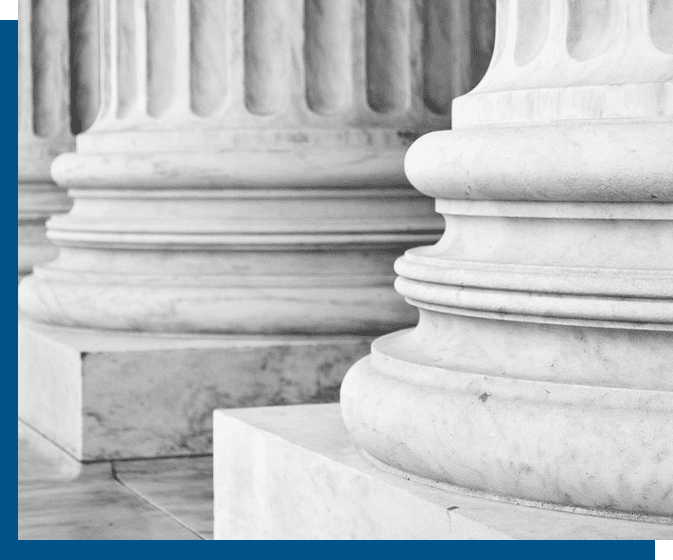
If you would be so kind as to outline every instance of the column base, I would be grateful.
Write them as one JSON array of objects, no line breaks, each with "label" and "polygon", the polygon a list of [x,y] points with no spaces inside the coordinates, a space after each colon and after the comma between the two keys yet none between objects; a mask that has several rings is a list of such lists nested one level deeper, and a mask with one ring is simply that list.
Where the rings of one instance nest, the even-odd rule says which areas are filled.
[{"label": "column base", "polygon": [[668,539],[673,538],[673,525],[580,514],[525,506],[432,487],[406,479],[377,468],[360,454],[342,422],[339,404],[215,411],[214,443],[215,539]]},{"label": "column base", "polygon": [[18,280],[20,281],[32,272],[34,266],[55,259],[58,255],[58,249],[47,239],[45,221],[53,215],[65,212],[70,208],[71,202],[65,191],[50,183],[18,183]]},{"label": "column base", "polygon": [[18,408],[20,420],[80,461],[201,455],[212,452],[212,410],[222,408],[337,401],[340,384],[348,367],[369,351],[370,338],[351,336],[164,336],[106,331],[86,331],[38,324],[20,317],[18,339]]},{"label": "column base", "polygon": [[58,249],[47,241],[45,223],[32,223],[28,221],[18,223],[18,280],[19,282],[31,273],[35,265],[47,262],[54,259],[58,256]]}]

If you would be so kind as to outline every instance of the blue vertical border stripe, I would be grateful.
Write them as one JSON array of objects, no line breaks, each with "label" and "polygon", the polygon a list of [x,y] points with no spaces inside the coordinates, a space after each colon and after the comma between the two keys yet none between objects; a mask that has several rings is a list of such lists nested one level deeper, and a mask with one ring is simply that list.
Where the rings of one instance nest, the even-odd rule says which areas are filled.
[{"label": "blue vertical border stripe", "polygon": [[[5,435],[11,430],[12,436],[6,435],[7,444],[13,440],[14,418],[14,393],[9,387],[15,384],[10,383],[17,371],[16,344],[17,331],[14,322],[14,314],[17,308],[17,289],[14,270],[17,262],[17,239],[18,173],[17,162],[18,156],[17,139],[18,117],[18,24],[17,20],[0,20],[0,55],[2,75],[0,81],[0,134],[1,138],[0,155],[0,168],[2,175],[2,219],[0,219],[0,238],[2,245],[2,273],[0,277],[2,300],[2,319],[3,331],[0,336],[2,343],[2,372],[6,389],[3,395],[7,402],[3,408]],[[13,491],[13,454],[6,448],[5,460],[1,462],[4,471],[3,484],[4,503],[7,510],[13,501],[10,495]],[[13,539],[13,530],[8,515],[3,527],[9,537]],[[15,2],[15,0],[0,0],[0,2]]]}]

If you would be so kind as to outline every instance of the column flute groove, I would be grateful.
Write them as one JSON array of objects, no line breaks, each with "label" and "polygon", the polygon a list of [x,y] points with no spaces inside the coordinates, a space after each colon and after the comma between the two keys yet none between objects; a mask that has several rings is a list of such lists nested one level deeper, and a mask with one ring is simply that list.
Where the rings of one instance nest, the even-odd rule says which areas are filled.
[{"label": "column flute groove", "polygon": [[320,114],[331,114],[350,109],[352,101],[353,88],[352,71],[352,45],[353,1],[333,2],[329,0],[306,0],[305,16],[307,101],[310,109]]},{"label": "column flute groove", "polygon": [[226,104],[231,78],[227,61],[231,56],[229,41],[229,30],[231,15],[228,2],[214,4],[206,0],[190,0],[190,21],[193,29],[190,38],[191,71],[190,82],[190,96],[192,112],[201,117],[209,117]]}]

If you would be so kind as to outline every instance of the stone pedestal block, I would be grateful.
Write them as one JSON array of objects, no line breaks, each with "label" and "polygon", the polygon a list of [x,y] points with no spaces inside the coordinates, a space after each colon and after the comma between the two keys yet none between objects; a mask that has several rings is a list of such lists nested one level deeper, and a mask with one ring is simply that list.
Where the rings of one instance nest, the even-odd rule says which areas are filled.
[{"label": "stone pedestal block", "polygon": [[215,539],[668,539],[673,538],[673,526],[665,523],[647,523],[631,518],[600,517],[580,514],[577,509],[557,510],[528,507],[517,501],[498,501],[454,487],[438,487],[376,467],[361,455],[343,424],[338,405],[328,404],[224,411],[215,412],[215,528]]},{"label": "stone pedestal block", "polygon": [[80,461],[208,454],[212,450],[212,412],[215,408],[336,401],[340,384],[347,367],[368,352],[370,340],[364,337],[280,336],[276,337],[170,336],[60,329],[24,321],[19,323],[19,419]]}]

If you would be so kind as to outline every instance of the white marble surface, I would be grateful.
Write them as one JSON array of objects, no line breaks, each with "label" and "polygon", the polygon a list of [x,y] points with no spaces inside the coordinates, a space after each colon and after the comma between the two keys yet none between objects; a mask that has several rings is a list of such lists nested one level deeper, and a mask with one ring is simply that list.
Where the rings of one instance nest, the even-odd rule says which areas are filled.
[{"label": "white marble surface", "polygon": [[118,461],[114,463],[115,478],[127,488],[137,494],[140,498],[179,521],[183,525],[206,540],[213,539],[213,477],[212,456],[174,459],[158,459],[139,461]]},{"label": "white marble surface", "polygon": [[[64,471],[62,462],[51,456],[44,457],[44,446],[37,450],[24,439],[26,435],[20,427],[18,453],[18,540],[197,540],[201,537],[180,518],[174,516],[135,493],[119,481],[113,466],[108,463],[91,465],[79,468],[76,476]],[[181,472],[189,472],[188,459],[183,459]]]},{"label": "white marble surface", "polygon": [[215,539],[607,539],[664,539],[673,537],[673,526],[583,515],[500,502],[420,484],[378,469],[361,456],[341,421],[338,405],[308,405],[301,406],[222,411],[215,412]]},{"label": "white marble surface", "polygon": [[415,187],[425,194],[441,200],[537,202],[601,202],[672,203],[669,179],[673,169],[669,154],[673,136],[670,121],[632,122],[628,123],[607,120],[600,122],[573,123],[563,126],[465,128],[451,131],[431,133],[418,140],[407,153],[405,171]]},{"label": "white marble surface", "polygon": [[18,477],[19,483],[26,482],[50,480],[59,481],[76,480],[86,468],[69,454],[57,446],[23,422],[19,419],[18,424]]},{"label": "white marble surface", "polygon": [[[421,342],[430,333],[399,332],[374,342],[373,353],[351,369],[342,387],[341,403],[349,430],[363,449],[384,463],[428,479],[503,496],[607,511],[667,517],[673,523],[673,455],[669,452],[673,434],[673,391],[619,386],[618,382],[562,380],[568,363],[549,354],[536,357],[524,347],[540,343],[530,325],[523,324],[530,335],[522,345],[524,333],[509,333],[515,341],[508,355],[495,335],[490,343],[485,334],[494,330],[489,326],[480,328],[479,321],[454,319],[454,330],[440,327],[433,336],[447,336],[462,329],[481,336],[479,349],[459,350],[469,336],[451,342],[435,356]],[[639,364],[631,362],[630,376],[653,377],[654,359],[664,360],[657,370],[665,372],[671,362],[671,335],[661,342],[646,340],[652,349],[668,356],[651,356],[641,350]],[[579,350],[585,359],[591,348],[604,359],[603,366],[609,373],[615,368],[610,361],[610,345],[586,345]],[[560,335],[570,338],[593,337],[589,330],[566,328]],[[583,374],[588,378],[595,364],[590,363]],[[461,367],[461,361],[469,363],[471,368]],[[558,366],[558,375],[548,374]],[[569,343],[564,350],[572,353]]]},{"label": "white marble surface", "polygon": [[323,337],[299,336],[293,337],[155,336],[94,331],[80,331],[49,327],[22,320],[19,326],[19,419],[80,461],[208,454],[212,449],[212,410],[222,407],[254,406],[337,401],[340,383],[347,368],[368,351],[370,338],[345,336]]}]

